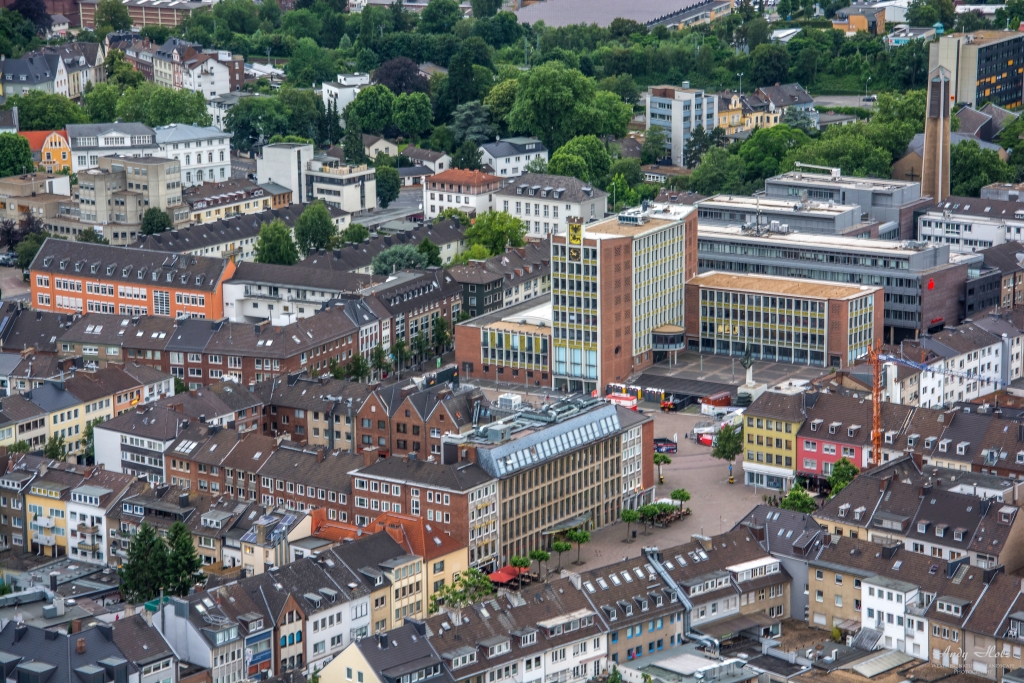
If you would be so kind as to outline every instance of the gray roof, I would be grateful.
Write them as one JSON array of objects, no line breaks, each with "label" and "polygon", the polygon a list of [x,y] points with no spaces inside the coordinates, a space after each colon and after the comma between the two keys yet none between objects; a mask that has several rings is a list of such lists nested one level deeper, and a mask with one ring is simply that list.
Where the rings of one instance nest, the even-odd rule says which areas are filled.
[{"label": "gray roof", "polygon": [[[441,665],[442,661],[416,624],[406,622],[401,626],[377,636],[359,640],[356,646],[367,662],[372,672],[379,672],[385,680],[398,680],[405,674],[435,665]],[[451,677],[446,667],[442,667],[445,682],[450,681]],[[388,646],[383,648],[380,643],[383,639]]]},{"label": "gray roof", "polygon": [[[954,131],[950,136],[950,141],[951,147],[965,141],[971,141],[976,143],[983,149],[987,149],[997,151],[1001,149],[999,145],[979,140],[970,135],[965,135]],[[907,149],[907,153],[912,153],[922,154],[924,143],[924,133],[919,133],[914,136],[908,145]]]},{"label": "gray roof", "polygon": [[[0,62],[0,71],[3,75],[4,82],[8,82],[8,76],[11,76],[10,83],[19,83],[30,86],[34,86],[53,81],[56,77],[58,66],[62,60],[55,54],[41,54],[37,52],[28,54],[20,58],[9,58]],[[20,80],[23,75],[25,80]]]},{"label": "gray roof", "polygon": [[128,659],[140,666],[146,665],[152,662],[165,659],[174,655],[173,651],[156,628],[147,622],[141,614],[134,615],[117,620],[112,624],[114,643]]},{"label": "gray roof", "polygon": [[412,160],[425,161],[436,161],[448,155],[444,152],[441,152],[419,148],[413,145],[409,145],[399,153]]},{"label": "gray roof", "polygon": [[203,352],[212,337],[223,325],[225,321],[214,321],[203,319],[186,318],[177,322],[176,329],[168,339],[165,349],[169,351]]},{"label": "gray roof", "polygon": [[[45,674],[39,679],[52,683],[79,683],[83,678],[78,672],[87,667],[95,667],[106,675],[106,668],[101,662],[125,667],[130,675],[137,672],[135,665],[130,663],[114,642],[112,626],[104,624],[92,627],[70,635],[59,631],[52,632],[30,625],[20,626],[12,619],[0,632],[0,655],[13,656],[19,668],[23,667],[28,671],[41,671]],[[85,640],[84,654],[78,654],[77,645],[79,639]],[[110,676],[104,675],[104,680]]]},{"label": "gray roof", "polygon": [[481,144],[480,148],[493,157],[497,158],[519,154],[526,152],[543,152],[548,151],[546,147],[538,138],[522,137],[514,137]]},{"label": "gray roof", "polygon": [[150,405],[143,408],[123,413],[102,423],[97,428],[156,440],[167,441],[175,439],[178,432],[183,415],[169,408],[158,405]]},{"label": "gray roof", "polygon": [[76,317],[74,314],[65,314],[42,311],[32,311],[19,302],[12,302],[3,307],[0,322],[0,346],[11,352],[20,352],[30,347],[41,353],[56,353],[58,340]]},{"label": "gray roof", "polygon": [[155,139],[158,144],[185,142],[215,138],[227,140],[231,135],[213,126],[204,127],[187,124],[172,123],[168,125],[154,128]]},{"label": "gray roof", "polygon": [[68,392],[63,390],[51,382],[47,382],[38,387],[32,389],[24,394],[26,398],[50,413],[82,404],[82,401]]},{"label": "gray roof", "polygon": [[20,129],[18,117],[18,109],[16,106],[6,110],[0,110],[0,128],[6,129],[13,128],[15,131]]},{"label": "gray roof", "polygon": [[148,250],[128,250],[118,247],[47,238],[30,265],[31,271],[41,271],[55,274],[80,272],[84,278],[91,274],[107,281],[138,283],[141,275],[147,282],[172,283],[182,289],[215,292],[228,264],[227,259],[198,256],[181,256]]},{"label": "gray roof", "polygon": [[793,105],[808,104],[813,103],[813,98],[800,84],[795,83],[772,86],[766,86],[759,88],[758,92],[764,96],[777,107],[782,108]]},{"label": "gray roof", "polygon": [[553,175],[527,173],[515,179],[504,187],[495,193],[500,196],[507,197],[521,195],[525,197],[553,198],[562,201],[577,203],[594,198],[607,197],[608,193],[596,188],[593,184],[585,182],[573,177]]},{"label": "gray roof", "polygon": [[248,283],[257,284],[270,283],[281,286],[302,287],[320,291],[338,292],[354,294],[375,282],[383,282],[385,277],[345,272],[337,272],[325,273],[323,269],[299,266],[286,266],[274,264],[263,264],[245,261],[239,264],[231,282],[236,283]]},{"label": "gray roof", "polygon": [[370,465],[353,471],[352,476],[364,475],[368,477],[393,481],[408,482],[455,491],[468,491],[493,479],[483,468],[476,464],[445,465],[395,456],[379,460]]},{"label": "gray roof", "polygon": [[[80,124],[68,124],[66,127],[69,144],[72,149],[89,149],[98,148],[98,146],[82,146],[77,143],[77,139],[89,137],[97,138],[112,132],[123,134],[127,136],[138,136],[145,135],[154,136],[154,129],[138,122],[116,122],[112,123]],[[157,148],[154,137],[154,143],[147,146]],[[140,145],[133,145],[134,148]]]},{"label": "gray roof", "polygon": [[[241,214],[208,223],[203,223],[166,231],[158,234],[140,236],[129,248],[154,251],[179,253],[257,237],[263,225],[279,218],[289,227],[293,227],[305,206],[298,204],[293,204],[288,206],[252,214]],[[339,208],[332,211],[332,217],[337,217],[342,212]],[[277,186],[281,191],[288,192],[289,190]]]},{"label": "gray roof", "polygon": [[[529,242],[524,247],[508,249],[505,253],[480,261],[474,261],[464,266],[453,266],[447,271],[458,283],[484,283],[505,278],[510,286],[520,280],[532,279],[550,273],[550,240],[546,239],[538,242]],[[537,300],[531,300],[536,306]]]},{"label": "gray roof", "polygon": [[0,353],[0,377],[5,377],[13,373],[22,360],[21,354],[16,353]]},{"label": "gray roof", "polygon": [[644,2],[624,3],[614,0],[593,0],[587,3],[585,11],[576,0],[550,0],[527,6],[515,12],[520,23],[534,23],[543,20],[546,26],[554,28],[577,24],[584,20],[588,23],[604,28],[608,27],[615,18],[631,19],[642,24],[653,24],[671,15],[676,14],[700,4],[692,0],[648,0]]},{"label": "gray roof", "polygon": [[373,258],[390,247],[398,245],[417,245],[428,239],[436,246],[464,241],[465,228],[456,220],[446,220],[441,222],[415,226],[410,230],[392,234],[377,234],[358,244],[349,243],[340,248],[329,251],[323,250],[313,252],[297,265],[312,268],[329,268],[335,271],[353,271],[367,268],[372,264]]}]

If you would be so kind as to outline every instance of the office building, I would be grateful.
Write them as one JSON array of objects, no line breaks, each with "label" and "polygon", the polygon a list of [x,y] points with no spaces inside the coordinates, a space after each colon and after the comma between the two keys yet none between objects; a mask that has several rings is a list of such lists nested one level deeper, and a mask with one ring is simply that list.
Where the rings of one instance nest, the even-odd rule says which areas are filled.
[{"label": "office building", "polygon": [[968,257],[950,253],[950,245],[921,242],[902,242],[795,233],[758,232],[739,225],[723,226],[701,226],[698,234],[699,268],[701,272],[715,271],[742,274],[758,274],[848,284],[884,287],[884,323],[885,339],[892,343],[957,323],[961,316],[959,303],[969,271]]},{"label": "office building", "polygon": [[899,225],[894,221],[881,224],[863,219],[863,211],[858,205],[819,201],[729,195],[718,195],[696,202],[700,225],[722,225],[745,224],[776,232],[791,232],[889,239],[897,237]]},{"label": "office building", "polygon": [[353,214],[359,214],[376,208],[376,183],[374,169],[365,165],[349,165],[336,158],[326,155],[315,155],[313,144],[289,143],[277,143],[264,146],[262,156],[257,158],[257,175],[259,184],[275,183],[292,191],[292,201],[304,204],[319,200]]},{"label": "office building", "polygon": [[689,349],[719,355],[743,356],[748,350],[755,359],[840,368],[846,368],[866,354],[873,341],[882,335],[883,288],[879,287],[811,282],[802,279],[752,275],[737,275],[712,271],[698,275],[686,283],[686,340]]},{"label": "office building", "polygon": [[950,99],[977,108],[986,101],[1008,109],[1015,109],[1021,106],[1024,81],[1020,65],[1024,59],[1024,34],[999,30],[982,30],[969,33],[956,33],[940,36],[938,41],[931,43],[929,57],[929,73],[931,79],[936,68],[941,67],[947,70],[946,76],[949,80]]},{"label": "office building", "polygon": [[914,220],[914,212],[931,204],[931,199],[921,197],[921,188],[918,182],[841,175],[841,169],[835,168],[830,174],[796,171],[781,174],[765,180],[765,194],[767,198],[795,201],[828,202],[843,205],[857,205],[869,221],[885,224],[895,222],[900,227],[896,239],[914,239],[916,235]]},{"label": "office building", "polygon": [[59,215],[61,205],[70,201],[71,195],[70,177],[48,173],[29,173],[24,175],[0,178],[0,219],[11,220],[17,222],[22,220],[26,214],[43,221],[48,226],[52,219]]},{"label": "office building", "polygon": [[646,112],[648,129],[652,126],[657,126],[663,129],[666,141],[665,156],[670,158],[672,165],[679,166],[686,166],[686,147],[693,130],[699,126],[710,132],[715,127],[717,119],[718,96],[700,89],[690,88],[688,81],[683,81],[682,87],[672,86],[653,86],[648,89]]},{"label": "office building", "polygon": [[529,236],[542,236],[565,232],[570,217],[580,217],[587,223],[604,218],[608,208],[608,194],[590,184],[572,177],[525,173],[495,193],[493,210],[504,211],[526,222]]},{"label": "office building", "polygon": [[530,386],[551,387],[551,368],[550,357],[552,316],[550,302],[537,299],[477,316],[454,326],[455,359],[464,380],[481,379]]},{"label": "office building", "polygon": [[944,201],[932,206],[918,216],[919,238],[923,241],[948,244],[952,252],[968,254],[982,251],[1008,243],[1024,241],[1024,207],[1020,202],[949,196]]},{"label": "office building", "polygon": [[646,209],[637,208],[586,226],[570,224],[567,234],[552,236],[553,371],[555,389],[577,392],[603,391],[609,382],[617,382],[663,358],[658,332],[681,325],[683,318],[683,283],[697,272],[697,220],[694,206],[657,205]]},{"label": "office building", "polygon": [[325,110],[329,110],[333,106],[340,118],[345,109],[355,98],[361,89],[370,85],[370,75],[365,73],[354,73],[352,74],[338,74],[336,82],[323,81],[322,86],[322,96]]}]

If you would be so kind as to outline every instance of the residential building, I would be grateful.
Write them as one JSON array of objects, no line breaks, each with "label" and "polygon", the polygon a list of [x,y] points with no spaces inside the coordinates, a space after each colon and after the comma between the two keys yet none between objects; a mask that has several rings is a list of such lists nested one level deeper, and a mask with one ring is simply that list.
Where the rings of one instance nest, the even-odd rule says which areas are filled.
[{"label": "residential building", "polygon": [[186,61],[182,68],[182,88],[194,92],[199,92],[209,101],[221,95],[241,89],[243,80],[242,57],[233,58],[229,51],[219,51],[215,52],[204,52]]},{"label": "residential building", "polygon": [[325,111],[333,107],[340,119],[346,107],[353,101],[360,90],[370,85],[370,75],[363,73],[355,73],[351,74],[338,74],[336,82],[324,81],[321,85],[321,91]]},{"label": "residential building", "polygon": [[66,130],[58,131],[25,131],[17,133],[28,140],[34,161],[38,168],[50,173],[56,173],[64,171],[70,172],[71,166],[71,153]]},{"label": "residential building", "polygon": [[226,117],[229,111],[243,99],[250,97],[258,97],[259,94],[242,91],[233,91],[217,95],[207,100],[207,112],[210,114],[213,126],[221,130],[225,130]]},{"label": "residential building", "polygon": [[23,492],[23,502],[28,515],[28,523],[29,537],[24,547],[24,552],[53,558],[68,556],[67,504],[70,499],[70,490],[80,485],[85,478],[84,468],[79,469],[73,465],[50,461],[39,466],[37,475]]},{"label": "residential building", "polygon": [[218,319],[223,316],[223,282],[235,273],[235,265],[228,260],[203,257],[170,255],[140,250],[126,250],[111,246],[46,239],[30,266],[33,305],[38,309],[51,311],[104,312],[126,315],[151,315]]},{"label": "residential building", "polygon": [[494,210],[512,214],[526,223],[529,236],[540,237],[552,234],[565,234],[571,218],[578,218],[587,223],[603,219],[608,211],[608,194],[588,184],[571,177],[529,173],[524,173],[515,181],[506,185],[495,193]]},{"label": "residential building", "polygon": [[[818,117],[812,96],[798,83],[790,83],[788,84],[777,84],[773,86],[762,86],[754,92],[751,99],[758,100],[766,105],[765,109],[774,124],[780,122],[788,109],[792,108],[808,115],[816,128],[818,124]],[[880,29],[884,34],[884,20]]]},{"label": "residential building", "polygon": [[683,283],[697,274],[697,212],[694,207],[657,205],[646,210],[637,208],[589,225],[571,225],[566,235],[552,235],[553,372],[555,388],[572,392],[601,390],[610,382],[619,381],[661,359],[668,350],[658,332],[681,324],[684,318]]},{"label": "residential building", "polygon": [[832,29],[843,31],[848,35],[860,32],[865,32],[872,35],[882,35],[886,32],[885,8],[877,5],[857,2],[837,12],[835,17],[832,21]]},{"label": "residential building", "polygon": [[786,492],[792,486],[796,476],[796,463],[798,455],[796,437],[806,420],[808,404],[813,404],[814,395],[798,391],[783,392],[770,390],[764,392],[744,412],[746,424],[744,434],[747,441],[743,464],[745,484]]},{"label": "residential building", "polygon": [[18,134],[20,129],[18,118],[17,106],[12,106],[9,110],[4,110],[2,114],[0,114],[0,132]]},{"label": "residential building", "polygon": [[397,672],[411,670],[416,679],[439,683],[448,677],[442,673],[442,661],[426,637],[421,623],[405,623],[378,633],[373,637],[353,642],[335,657],[318,674],[325,683],[341,683],[349,678],[363,677],[364,683],[384,683],[390,678],[403,675]]},{"label": "residential building", "polygon": [[64,63],[67,76],[67,97],[80,102],[83,95],[89,85],[106,81],[106,71],[104,67],[105,55],[105,50],[102,43],[65,42],[59,45],[50,45],[42,47],[37,54],[57,55]]},{"label": "residential building", "polygon": [[[244,179],[209,182],[189,187],[183,191],[182,200],[191,209],[191,221],[193,225],[212,224],[236,216],[250,215],[267,211],[284,209],[292,205],[292,194],[290,190],[274,183],[259,185]],[[267,216],[260,216],[260,225],[269,221]],[[286,218],[286,215],[274,214],[274,217]],[[297,216],[290,220],[285,222],[293,223]],[[250,248],[248,258],[252,258],[252,252]],[[258,221],[247,222],[251,226]]]},{"label": "residential building", "polygon": [[396,159],[398,155],[398,148],[396,144],[382,137],[373,135],[363,134],[362,136],[364,152],[368,158],[375,159],[381,153],[387,154]]},{"label": "residential building", "polygon": [[158,85],[179,90],[184,87],[185,64],[202,52],[202,45],[195,43],[191,43],[181,39],[171,37],[153,53],[154,77],[154,82]]},{"label": "residential building", "polygon": [[20,58],[6,58],[0,68],[0,95],[7,97],[18,95],[22,96],[36,90],[49,94],[61,94],[69,97],[68,75],[67,68],[63,60],[58,55],[38,52],[31,52]]},{"label": "residential building", "polygon": [[140,123],[115,122],[99,124],[67,124],[66,129],[71,151],[72,171],[78,173],[97,167],[99,158],[104,156],[119,155],[126,157],[144,157],[157,155],[159,147],[155,140],[155,130]]},{"label": "residential building", "polygon": [[294,442],[311,446],[355,452],[352,436],[352,418],[372,391],[371,385],[322,377],[321,371],[290,373],[283,379],[272,379],[256,384],[250,396],[256,395],[266,414],[260,420],[262,433],[276,438],[286,435]]},{"label": "residential building", "polygon": [[201,185],[205,181],[223,182],[231,178],[230,147],[230,136],[215,127],[202,127],[184,124],[171,124],[154,129],[154,138],[158,147],[160,156],[181,162],[181,180],[184,187],[190,187],[194,184]]},{"label": "residential building", "polygon": [[80,484],[72,489],[66,505],[67,514],[66,523],[68,533],[70,557],[83,562],[106,566],[108,559],[106,552],[106,539],[111,537],[106,523],[108,510],[117,503],[129,490],[132,484],[137,481],[134,476],[116,471],[94,469]]},{"label": "residential building", "polygon": [[744,119],[743,96],[733,91],[718,93],[717,118],[716,127],[720,128],[728,135],[734,135],[745,132],[746,128]]},{"label": "residential building", "polygon": [[701,89],[691,89],[688,81],[683,81],[682,87],[672,86],[653,86],[649,88],[646,103],[647,127],[655,125],[664,129],[666,141],[665,151],[674,166],[687,166],[686,146],[692,131],[699,126],[706,130],[713,129],[718,119],[718,99],[714,94],[710,94]]},{"label": "residential building", "polygon": [[920,387],[920,404],[929,407],[949,406],[958,401],[969,401],[998,391],[1003,374],[1001,369],[1008,360],[1004,357],[1001,338],[972,323],[966,322],[958,326],[944,329],[931,335],[922,336],[917,342],[904,341],[904,355],[911,357],[915,346],[921,348],[916,354],[923,366]]},{"label": "residential building", "polygon": [[454,266],[448,270],[449,275],[462,285],[462,309],[469,312],[471,316],[517,305],[548,294],[551,288],[550,269],[550,242],[546,240],[539,242],[528,242],[524,247],[508,247],[505,253],[482,261],[470,261],[466,266]]},{"label": "residential building", "polygon": [[885,339],[895,343],[928,332],[933,332],[961,320],[959,302],[971,266],[959,256],[950,253],[950,246],[945,244],[858,239],[849,237],[757,230],[734,223],[728,226],[701,224],[698,231],[699,267],[701,272],[715,271],[742,274],[761,274],[823,282],[884,287],[883,318]]},{"label": "residential building", "polygon": [[[104,622],[90,623],[89,627],[74,633],[59,629],[44,628],[12,620],[6,622],[0,633],[4,639],[4,652],[12,659],[12,676],[44,676],[55,683],[69,683],[79,677],[81,671],[89,671],[94,675],[120,679],[126,683],[143,683],[143,668],[121,650],[114,639],[112,626]],[[62,616],[66,613],[62,597],[58,606],[51,607],[52,612],[60,611]]]},{"label": "residential building", "polygon": [[423,185],[423,207],[424,215],[427,220],[432,220],[447,208],[453,208],[466,213],[471,217],[494,209],[495,193],[503,187],[501,177],[482,172],[458,169],[451,169],[435,173]]},{"label": "residential building", "polygon": [[494,142],[486,142],[481,144],[479,148],[482,154],[481,162],[489,167],[494,175],[510,178],[516,178],[527,172],[526,168],[532,160],[541,159],[546,166],[549,156],[548,150],[538,138],[532,137],[511,137],[503,139],[499,138]]},{"label": "residential building", "polygon": [[349,243],[331,250],[319,250],[311,251],[308,256],[296,265],[305,268],[329,269],[336,272],[357,273],[372,275],[372,261],[377,255],[393,246],[405,244],[412,246],[417,246],[427,239],[437,247],[442,264],[450,265],[454,257],[466,250],[465,231],[468,226],[463,226],[457,217],[436,222],[419,223],[411,225],[409,229],[392,233],[376,232],[360,243]]},{"label": "residential building", "polygon": [[550,302],[542,300],[530,300],[505,309],[501,308],[488,312],[476,314],[470,319],[456,324],[454,330],[455,362],[465,380],[484,379],[505,383],[552,387],[551,368],[552,319]]},{"label": "residential building", "polygon": [[451,157],[447,153],[418,148],[414,145],[409,145],[402,150],[401,154],[407,157],[416,165],[425,167],[433,174],[438,173],[451,168]]},{"label": "residential building", "polygon": [[1020,202],[958,197],[948,197],[945,201],[918,215],[919,240],[950,244],[953,252],[970,253],[981,251],[1010,242],[1016,244],[1021,238],[1020,232],[1024,227],[1024,211],[1020,210]]},{"label": "residential building", "polygon": [[38,467],[44,460],[44,456],[23,454],[19,455],[12,454],[3,456],[6,463],[5,472],[0,478],[0,506],[3,510],[0,514],[0,545],[5,551],[15,549],[18,554],[25,553],[24,548],[27,540],[31,551],[32,534],[28,532],[28,513],[24,505],[24,496],[30,484],[38,475]]},{"label": "residential building", "polygon": [[1024,36],[997,30],[984,30],[968,33],[955,33],[944,35],[930,45],[929,72],[938,67],[943,67],[951,72],[951,88],[955,101],[965,103],[976,108],[984,102],[991,102],[1001,107],[1013,110],[1021,106],[1024,78],[1016,66],[1024,53]]},{"label": "residential building", "polygon": [[115,32],[108,35],[105,41],[109,49],[119,50],[124,53],[126,59],[134,68],[145,76],[147,81],[153,82],[153,53],[159,46],[152,43],[148,37],[141,37],[137,32],[131,31]]},{"label": "residential building", "polygon": [[791,278],[751,275],[736,275],[711,271],[696,276],[685,284],[686,314],[685,318],[686,340],[688,349],[719,355],[741,356],[748,352],[755,358],[784,362],[840,368],[848,367],[863,356],[883,332],[883,291],[881,287],[817,283]]},{"label": "residential building", "polygon": [[170,646],[160,633],[147,619],[151,617],[147,611],[115,620],[111,626],[113,641],[128,660],[133,662],[142,672],[138,683],[179,683],[179,660]]},{"label": "residential building", "polygon": [[349,165],[336,158],[326,155],[315,155],[311,144],[276,143],[264,146],[262,156],[257,158],[257,175],[261,183],[276,183],[292,191],[293,201],[305,204],[321,199],[329,206],[336,207],[353,214],[358,214],[376,209],[376,182],[373,168],[365,165]]}]

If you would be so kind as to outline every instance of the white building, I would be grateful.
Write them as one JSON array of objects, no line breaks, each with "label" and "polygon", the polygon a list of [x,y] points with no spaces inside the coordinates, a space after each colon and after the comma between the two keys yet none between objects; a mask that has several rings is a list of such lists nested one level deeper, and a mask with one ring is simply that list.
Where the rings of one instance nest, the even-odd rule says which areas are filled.
[{"label": "white building", "polygon": [[231,178],[230,145],[230,135],[215,127],[202,127],[185,124],[172,124],[154,129],[160,157],[178,160],[181,164],[181,182],[184,187],[210,182],[221,182]]},{"label": "white building", "polygon": [[261,184],[275,183],[292,191],[292,203],[303,204],[322,199],[327,205],[355,214],[374,210],[377,205],[375,172],[373,168],[366,165],[350,165],[337,158],[326,155],[315,155],[312,144],[294,143],[276,143],[264,146],[262,156],[257,158],[257,182]]},{"label": "white building", "polygon": [[67,502],[67,519],[69,554],[74,560],[95,564],[106,564],[107,560],[105,540],[108,536],[106,510],[117,501],[127,488],[122,485],[116,487],[122,490],[115,491],[113,487],[91,483],[88,479],[73,489]]},{"label": "white building", "polygon": [[918,219],[919,239],[923,241],[949,244],[952,252],[971,253],[1013,241],[1024,241],[1024,207],[1018,202],[969,197],[949,197],[947,200],[923,213]]},{"label": "white building", "polygon": [[313,159],[314,151],[313,145],[301,143],[277,143],[264,146],[261,156],[257,157],[257,184],[275,183],[292,190],[292,203],[306,203],[307,187],[305,183],[305,170],[309,162]]},{"label": "white building", "polygon": [[502,188],[502,178],[479,171],[457,169],[450,169],[427,178],[423,185],[423,207],[425,218],[432,219],[446,209],[453,208],[471,215],[478,215],[494,209],[495,193]]},{"label": "white building", "polygon": [[709,132],[714,128],[717,120],[717,112],[718,98],[712,94],[707,94],[704,90],[689,88],[689,81],[684,81],[682,87],[670,86],[654,86],[649,88],[646,104],[647,128],[658,126],[664,130],[666,139],[665,153],[671,156],[672,165],[685,166],[685,148],[693,129],[700,125]]},{"label": "white building", "polygon": [[[207,101],[231,91],[230,70],[226,64],[219,61],[217,54],[204,53],[184,63],[182,69],[183,89],[201,93]],[[229,61],[231,53],[223,53]]]},{"label": "white building", "polygon": [[1003,359],[1003,339],[973,323],[965,323],[957,327],[945,329],[932,335],[923,335],[917,343],[924,349],[931,352],[931,359],[925,362],[920,378],[920,405],[924,407],[940,407],[962,401],[968,401],[994,393],[1001,388]]},{"label": "white building", "polygon": [[370,75],[363,73],[356,73],[352,74],[337,74],[337,82],[323,82],[321,93],[325,109],[329,109],[332,103],[340,117],[346,106],[353,101],[361,89],[370,84]]},{"label": "white building", "polygon": [[[907,608],[916,605],[919,599],[923,601],[925,596],[920,595],[920,587],[910,582],[879,575],[875,575],[861,580],[862,601],[861,618],[863,627],[869,628],[882,632],[882,639],[879,644],[888,649],[895,649],[924,659],[928,657],[927,642],[913,642],[909,653],[907,646]],[[840,601],[841,596],[835,598]]]},{"label": "white building", "polygon": [[608,208],[608,194],[590,184],[571,177],[540,174],[524,174],[495,193],[494,210],[508,213],[525,221],[530,236],[540,236],[565,233],[570,217],[581,218],[587,223],[604,218]]},{"label": "white building", "polygon": [[71,150],[72,172],[77,173],[98,167],[100,157],[118,155],[130,157],[158,156],[159,148],[156,142],[154,129],[139,123],[128,123],[116,122],[96,124],[67,124],[66,129]]},{"label": "white building", "polygon": [[121,414],[94,427],[95,464],[107,470],[146,478],[153,484],[164,483],[164,454],[176,440],[182,414],[162,406],[152,406]]},{"label": "white building", "polygon": [[518,177],[526,172],[526,166],[532,161],[540,158],[546,163],[549,157],[548,150],[538,138],[528,137],[512,137],[482,144],[480,147],[482,163],[490,166],[494,175],[510,178]]},{"label": "white building", "polygon": [[244,98],[261,96],[259,94],[240,91],[232,91],[208,99],[207,104],[207,112],[211,117],[213,126],[219,129],[224,130],[227,113]]}]

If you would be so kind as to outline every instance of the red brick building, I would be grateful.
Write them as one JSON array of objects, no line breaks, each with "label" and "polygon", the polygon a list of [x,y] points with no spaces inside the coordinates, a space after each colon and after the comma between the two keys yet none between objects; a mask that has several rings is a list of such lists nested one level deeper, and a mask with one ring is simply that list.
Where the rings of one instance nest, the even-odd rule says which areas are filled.
[{"label": "red brick building", "polygon": [[551,346],[552,324],[550,312],[545,305],[551,298],[545,296],[507,308],[485,314],[457,324],[454,333],[456,363],[464,379],[481,379],[537,387],[551,387]]}]

